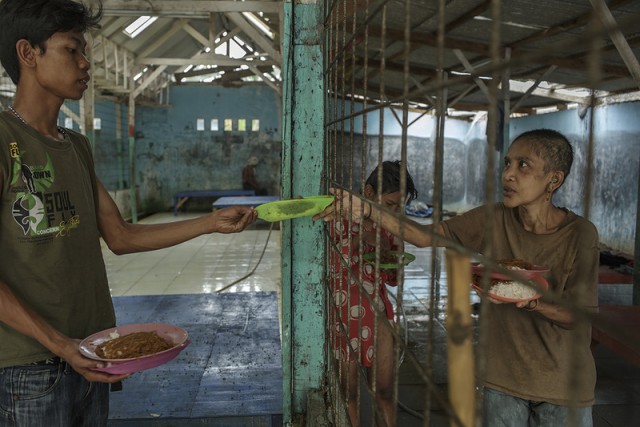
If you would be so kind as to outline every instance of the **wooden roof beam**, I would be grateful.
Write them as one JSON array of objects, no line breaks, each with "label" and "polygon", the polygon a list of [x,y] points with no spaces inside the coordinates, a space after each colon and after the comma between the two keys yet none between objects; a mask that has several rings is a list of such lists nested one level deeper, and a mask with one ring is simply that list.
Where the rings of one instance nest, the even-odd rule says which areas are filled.
[{"label": "wooden roof beam", "polygon": [[[509,45],[510,47],[515,48],[526,44],[530,42],[553,36],[573,29],[583,27],[588,24],[589,21],[593,13],[589,12],[549,28],[538,31]],[[630,1],[628,0],[612,0],[610,6],[612,8],[616,8]]]},{"label": "wooden roof beam", "polygon": [[616,21],[607,5],[601,0],[590,0],[598,16],[607,28],[615,28],[608,33],[610,37],[627,67],[636,84],[640,87],[640,64],[630,46],[626,41],[624,36],[619,29]]},{"label": "wooden roof beam", "polygon": [[221,13],[232,12],[249,12],[280,13],[283,7],[283,1],[253,0],[242,1],[224,0],[215,0],[211,1],[199,0],[155,0],[152,2],[144,0],[103,0],[103,8],[105,16],[121,16],[125,15],[136,16],[144,15],[178,17],[196,17],[207,18],[211,12],[217,12]]},{"label": "wooden roof beam", "polygon": [[283,60],[282,59],[279,51],[274,46],[271,40],[262,33],[257,30],[242,14],[233,12],[224,14],[245,33],[250,39],[253,42],[264,51],[266,55],[273,59],[280,68]]},{"label": "wooden roof beam", "polygon": [[139,58],[136,59],[136,64],[141,65],[162,65],[173,66],[196,65],[208,65],[231,66],[252,65],[256,64],[267,65],[273,65],[274,61],[258,61],[260,60],[251,61],[244,59],[235,59],[222,55],[210,54],[198,54],[191,58],[155,58],[157,57]]}]

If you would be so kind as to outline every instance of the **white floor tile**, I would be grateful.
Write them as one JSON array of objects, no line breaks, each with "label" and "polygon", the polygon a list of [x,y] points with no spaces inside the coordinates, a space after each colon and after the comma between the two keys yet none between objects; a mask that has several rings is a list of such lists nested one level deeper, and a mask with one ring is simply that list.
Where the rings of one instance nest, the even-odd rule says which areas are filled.
[{"label": "white floor tile", "polygon": [[[262,292],[279,291],[281,282],[280,261],[280,230],[273,230],[270,235],[268,229],[251,229],[235,234],[213,234],[199,237],[173,247],[155,251],[117,256],[110,251],[106,245],[102,243],[103,253],[112,295],[120,296],[201,293],[211,293],[226,287],[225,292]],[[175,218],[172,213],[160,213],[140,220],[140,224],[151,224],[169,222],[192,218],[201,214],[180,214]],[[231,287],[227,287],[251,272],[255,268],[254,274]],[[269,239],[266,249],[264,243]],[[262,254],[260,264],[256,265]]]}]

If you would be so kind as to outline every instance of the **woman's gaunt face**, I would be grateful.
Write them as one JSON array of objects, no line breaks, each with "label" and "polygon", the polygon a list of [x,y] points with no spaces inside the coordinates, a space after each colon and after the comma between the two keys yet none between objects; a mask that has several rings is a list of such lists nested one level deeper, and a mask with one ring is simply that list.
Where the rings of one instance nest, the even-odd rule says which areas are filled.
[{"label": "woman's gaunt face", "polygon": [[544,173],[545,161],[537,155],[532,148],[532,143],[526,139],[516,140],[512,145],[511,145],[505,158],[504,167],[502,174],[503,193],[505,206],[512,208],[523,205],[528,205],[544,201],[547,196],[547,186],[550,180],[551,173]]},{"label": "woman's gaunt face", "polygon": [[[397,192],[387,193],[383,193],[381,203],[384,207],[395,212],[399,212],[403,206],[401,196],[401,194],[398,190]],[[365,191],[365,196],[373,201],[378,201],[378,198],[373,189],[371,189],[368,185]]]}]

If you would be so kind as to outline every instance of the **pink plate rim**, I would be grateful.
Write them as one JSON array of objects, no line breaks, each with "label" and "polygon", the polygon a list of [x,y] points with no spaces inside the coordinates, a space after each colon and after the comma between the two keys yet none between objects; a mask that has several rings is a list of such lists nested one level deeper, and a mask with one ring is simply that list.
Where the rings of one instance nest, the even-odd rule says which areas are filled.
[{"label": "pink plate rim", "polygon": [[[93,334],[82,340],[79,346],[80,353],[89,358],[100,361],[112,363],[128,362],[145,359],[171,352],[185,343],[188,339],[188,335],[187,331],[180,327],[173,325],[161,323],[140,323],[136,324],[130,324],[113,327]],[[106,341],[111,339],[110,334],[117,331],[120,336],[135,332],[148,332],[155,331],[163,338],[171,341],[175,346],[171,348],[154,354],[134,358],[114,359],[107,359],[99,357],[95,352],[96,347]]]},{"label": "pink plate rim", "polygon": [[[549,272],[549,268],[542,266],[538,265],[534,265],[532,269],[528,270],[511,270],[514,275],[518,275],[527,279],[531,279],[542,274]],[[486,268],[479,263],[471,263],[472,274],[476,275],[481,276],[485,274]],[[503,274],[499,272],[489,271],[489,277],[494,279],[505,280],[514,280],[513,276]]]}]

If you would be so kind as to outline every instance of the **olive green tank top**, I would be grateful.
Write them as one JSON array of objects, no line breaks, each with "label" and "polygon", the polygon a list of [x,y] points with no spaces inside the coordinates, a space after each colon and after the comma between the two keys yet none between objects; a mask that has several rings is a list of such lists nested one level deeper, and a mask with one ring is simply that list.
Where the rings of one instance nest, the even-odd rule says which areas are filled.
[{"label": "olive green tank top", "polygon": [[[101,250],[97,216],[98,193],[92,157],[86,137],[68,130],[64,141],[57,141],[43,136],[5,111],[0,114],[0,170],[1,188],[0,211],[0,279],[10,287],[14,293],[53,326],[67,336],[79,339],[115,325],[115,317]],[[35,340],[19,333],[0,321],[0,368],[42,360],[51,357],[51,353]]]}]

